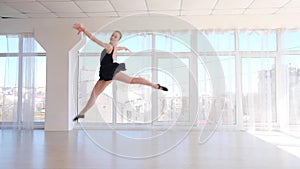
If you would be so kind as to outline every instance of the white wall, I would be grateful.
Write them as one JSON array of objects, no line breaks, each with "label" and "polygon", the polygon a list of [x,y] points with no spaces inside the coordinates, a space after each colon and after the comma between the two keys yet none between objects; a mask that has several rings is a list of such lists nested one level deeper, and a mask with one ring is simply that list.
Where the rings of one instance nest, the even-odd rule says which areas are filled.
[{"label": "white wall", "polygon": [[[74,95],[72,93],[73,89],[72,85],[74,78],[72,75],[75,67],[72,65],[76,52],[75,50],[79,48],[82,44],[79,43],[81,39],[72,28],[73,23],[78,22],[83,24],[91,31],[96,31],[107,24],[112,22],[115,18],[108,18],[78,19],[75,18],[71,19],[10,19],[8,20],[0,19],[0,33],[12,33],[33,32],[36,39],[44,48],[47,53],[47,70],[46,95],[46,117],[45,130],[52,131],[57,131],[70,130],[73,126],[72,119],[76,112],[72,100]],[[297,16],[285,15],[257,16],[186,16],[180,18],[200,29],[264,29],[287,28],[300,28],[300,23],[296,17]],[[168,23],[162,21],[161,25],[151,25],[151,23],[144,23],[142,18],[137,18],[134,20],[118,25],[124,29],[149,29],[153,27],[158,28],[163,28],[168,29]]]}]

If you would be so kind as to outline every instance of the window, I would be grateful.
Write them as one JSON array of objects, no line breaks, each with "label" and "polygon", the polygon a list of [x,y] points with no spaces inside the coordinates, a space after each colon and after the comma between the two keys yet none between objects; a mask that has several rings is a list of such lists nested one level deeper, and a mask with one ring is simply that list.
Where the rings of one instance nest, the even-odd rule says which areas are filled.
[{"label": "window", "polygon": [[[148,52],[152,50],[152,34],[142,33],[144,34],[136,33],[130,33],[132,34],[127,33],[123,33],[123,37],[120,42],[119,45],[120,46],[126,46],[130,51],[135,53],[142,52]],[[127,52],[125,51],[120,51],[123,52]]]},{"label": "window", "polygon": [[163,70],[158,72],[158,79],[159,83],[166,85],[171,92],[164,93],[160,92],[158,94],[158,105],[157,109],[158,115],[158,121],[175,123],[176,122],[190,122],[189,101],[189,58],[182,58],[178,59],[171,56],[168,58],[158,58],[158,69]]},{"label": "window", "polygon": [[167,51],[178,52],[191,52],[191,49],[189,48],[190,40],[190,34],[186,33],[174,33],[169,35],[167,34],[156,34],[156,40],[155,38],[156,46],[156,50],[167,52]]},{"label": "window", "polygon": [[282,32],[281,33],[281,50],[283,54],[281,57],[282,62],[283,74],[282,79],[284,83],[285,90],[285,102],[286,100],[285,109],[289,111],[289,116],[287,117],[288,121],[287,123],[292,127],[300,125],[300,108],[298,96],[299,96],[300,69],[300,39],[299,41],[300,35],[300,30],[294,30],[296,29],[292,30],[286,30]]},{"label": "window", "polygon": [[[188,98],[189,94],[189,59],[185,57],[178,60],[176,55],[172,55],[173,58],[167,59],[166,52],[190,52],[190,49],[186,47],[185,40],[190,41],[191,35],[187,33],[174,33],[172,38],[164,35],[153,33],[128,33],[124,32],[123,37],[118,46],[126,46],[131,50],[131,54],[125,51],[119,51],[117,61],[120,63],[125,62],[127,69],[125,73],[132,77],[142,77],[151,81],[155,81],[165,85],[176,92],[170,92],[164,102],[168,105],[161,104],[161,99],[157,99],[158,101],[157,106],[153,110],[152,98],[153,90],[150,86],[136,85],[130,85],[115,81],[107,88],[97,101],[95,106],[90,110],[85,119],[87,123],[97,122],[117,124],[150,124],[154,122],[172,121],[177,120],[176,114],[181,121],[186,121],[190,120],[188,108],[189,104]],[[80,111],[86,103],[92,89],[95,83],[98,79],[99,63],[99,54],[102,49],[88,43],[86,46],[79,51],[79,65],[78,88],[78,110]],[[180,86],[174,81],[174,77],[168,76],[176,73],[183,81],[182,86]],[[156,64],[167,71],[161,71],[158,69],[153,69],[153,58],[157,59]],[[108,38],[108,34],[98,34],[100,39]],[[163,65],[170,62],[174,64],[167,68]],[[171,106],[171,108],[162,110],[163,106],[167,107]],[[179,98],[184,94],[184,99]],[[156,79],[154,78],[153,73],[155,74]],[[182,92],[180,87],[184,88]],[[105,104],[105,108],[101,109]]]},{"label": "window", "polygon": [[299,52],[300,48],[300,31],[298,30],[288,30],[284,32],[283,32],[281,36],[282,38],[281,37],[282,49],[284,51],[293,51],[298,50]]},{"label": "window", "polygon": [[197,39],[198,47],[198,51],[201,52],[212,52],[217,51],[215,52],[228,51],[234,51],[235,49],[235,32],[233,31],[228,31],[224,32],[204,32],[198,33],[198,41]]},{"label": "window", "polygon": [[46,88],[45,90],[46,82],[46,54],[44,50],[34,39],[32,34],[19,34],[17,35],[0,35],[0,75],[0,124],[12,126],[17,125],[27,128],[29,123],[32,129],[34,122],[44,122],[45,118],[45,96]]},{"label": "window", "polygon": [[18,98],[18,78],[19,74],[18,72],[19,58],[16,56],[12,56],[10,57],[0,57],[0,88],[0,122],[16,122],[17,120],[17,115],[16,117],[17,112]]},{"label": "window", "polygon": [[264,31],[259,31],[253,30],[255,31],[241,31],[239,34],[239,50],[242,51],[276,51],[277,49],[276,31],[270,31],[272,30]]},{"label": "window", "polygon": [[287,88],[287,101],[288,105],[287,109],[289,110],[289,124],[292,125],[300,125],[300,105],[299,101],[300,89],[300,55],[285,55],[284,57],[283,55],[284,71],[284,81]]},{"label": "window", "polygon": [[0,53],[19,53],[19,39],[18,35],[0,35]]},{"label": "window", "polygon": [[[213,119],[218,119],[216,116],[215,118],[212,116],[222,115],[223,121],[222,120],[223,125],[232,125],[236,124],[236,102],[235,97],[236,93],[235,76],[235,56],[202,56],[198,61],[198,90],[200,112],[199,113],[199,119],[201,123],[207,123]],[[221,109],[216,109],[218,101],[218,99],[222,102]],[[215,96],[219,90],[218,98]]]},{"label": "window", "polygon": [[[144,100],[140,100],[150,96],[151,88],[147,87],[141,89],[141,86],[135,85],[129,86],[120,82],[115,82],[110,84],[98,98],[96,103],[86,116],[85,122],[90,123],[96,122],[99,123],[118,123],[122,124],[131,123],[147,123],[151,122],[151,109],[150,105],[145,105]],[[128,55],[128,52],[119,50],[117,60],[119,62],[124,62],[129,69],[125,73],[134,77],[142,77],[151,80],[151,71],[146,70],[143,68],[151,67],[151,57],[150,57],[152,46],[152,34],[142,34],[136,33],[130,34],[125,32],[118,46],[127,46],[135,55]],[[79,57],[78,91],[78,111],[82,110],[89,98],[93,87],[96,82],[99,79],[100,57],[99,53],[104,49],[92,42],[88,41],[88,43],[80,50]],[[95,36],[103,41],[109,40],[110,33],[100,33]],[[134,92],[132,91],[139,89],[139,92]],[[116,93],[112,92],[118,88]],[[114,104],[117,109],[114,109]]]},{"label": "window", "polygon": [[[79,57],[79,63],[78,86],[78,110],[79,110],[83,109],[89,98],[94,85],[99,78],[99,56],[97,55],[90,55],[88,56],[83,56]],[[103,94],[99,96],[97,101],[96,106],[94,106],[86,116],[86,121],[93,122],[104,122],[111,123],[112,121],[112,115],[111,113],[113,109],[112,108],[112,87],[108,86],[103,93]]]},{"label": "window", "polygon": [[[107,120],[101,120],[114,124],[149,124],[153,125],[162,124],[169,125],[174,122],[184,123],[193,122],[194,112],[190,112],[192,102],[189,97],[194,90],[189,88],[192,86],[191,80],[195,80],[198,84],[198,92],[199,118],[198,123],[210,123],[209,117],[222,113],[222,126],[243,126],[247,129],[272,129],[278,127],[286,118],[289,125],[296,126],[300,124],[300,109],[297,99],[300,63],[300,47],[300,30],[215,30],[204,30],[197,32],[182,31],[176,32],[154,32],[140,33],[124,32],[122,40],[119,45],[128,47],[132,52],[120,51],[118,55],[118,62],[125,62],[128,68],[126,74],[143,78],[166,85],[171,92],[154,94],[153,90],[145,86],[131,85],[116,82],[104,92],[108,97],[100,102],[109,105],[106,110],[99,111],[101,115],[107,117]],[[89,97],[91,89],[98,78],[99,60],[99,53],[102,49],[89,45],[86,50],[81,50],[79,54],[80,75],[79,90],[79,97]],[[276,81],[284,81],[287,99],[282,96],[287,102],[289,113],[281,117],[277,109],[277,96],[281,96],[280,92],[276,91]],[[278,76],[281,70],[275,65],[284,65],[284,76]],[[90,74],[88,79],[83,78],[84,71],[89,68]],[[104,33],[96,36],[109,39],[110,34]],[[222,101],[221,109],[216,109],[218,101]],[[79,99],[81,106],[85,104],[87,100]],[[198,75],[195,77],[190,76],[190,71]],[[198,58],[194,59],[195,52],[198,52]],[[115,110],[113,104],[117,105]]]},{"label": "window", "polygon": [[276,104],[276,87],[275,64],[275,58],[242,58],[242,74],[243,106],[243,118],[245,127],[256,128],[270,128],[273,126],[267,126],[272,124],[277,121]]},{"label": "window", "polygon": [[[148,124],[152,122],[152,116],[151,111],[152,113],[151,100],[152,88],[147,86],[134,84],[130,85],[120,82],[115,82],[117,91],[116,92],[116,102],[117,106],[116,115],[116,122],[124,124],[127,123],[133,123]],[[118,62],[126,64],[127,69],[125,73],[132,77],[141,77],[146,79],[152,82],[151,55],[135,55],[133,56],[118,56]]]}]

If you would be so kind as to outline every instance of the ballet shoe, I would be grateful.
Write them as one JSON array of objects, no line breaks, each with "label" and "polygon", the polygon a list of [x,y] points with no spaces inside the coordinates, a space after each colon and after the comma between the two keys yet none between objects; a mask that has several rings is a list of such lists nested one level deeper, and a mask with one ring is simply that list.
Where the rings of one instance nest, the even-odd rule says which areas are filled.
[{"label": "ballet shoe", "polygon": [[168,91],[168,88],[165,87],[160,85],[161,84],[156,84],[158,85],[158,89],[165,91]]},{"label": "ballet shoe", "polygon": [[74,121],[78,121],[78,119],[86,117],[83,115],[78,115],[72,120]]}]

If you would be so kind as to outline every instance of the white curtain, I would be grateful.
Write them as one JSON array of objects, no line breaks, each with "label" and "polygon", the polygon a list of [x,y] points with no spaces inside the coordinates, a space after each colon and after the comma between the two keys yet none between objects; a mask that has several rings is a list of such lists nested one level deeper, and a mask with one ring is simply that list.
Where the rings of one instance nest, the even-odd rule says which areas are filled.
[{"label": "white curtain", "polygon": [[284,109],[285,111],[283,115],[288,116],[284,118],[286,119],[285,125],[285,129],[300,129],[300,104],[299,100],[300,90],[300,51],[299,53],[300,45],[300,30],[283,30],[280,39],[282,43],[281,49],[283,54],[280,56],[281,58],[282,84],[281,84],[284,89],[282,94],[282,98],[285,104],[280,104],[280,108]]},{"label": "white curtain", "polygon": [[[34,56],[29,55],[23,57],[22,60],[23,75],[22,82],[22,127],[25,129],[33,129],[34,122],[35,106],[35,95],[36,75],[36,63],[36,57]],[[35,48],[34,38],[30,35],[26,34],[23,34],[23,50],[24,52],[33,53]]]},{"label": "white curtain", "polygon": [[[30,129],[33,129],[34,125],[35,103],[35,98],[36,66],[35,61],[36,57],[28,53],[34,53],[35,47],[35,43],[34,39],[31,34],[23,34],[21,35],[7,35],[1,36],[1,42],[6,49],[2,49],[1,53],[6,53],[6,57],[0,57],[1,72],[0,75],[0,88],[1,86],[0,95],[0,128]],[[23,44],[23,46],[19,45]]]},{"label": "white curtain", "polygon": [[236,114],[236,86],[235,53],[235,32],[226,30],[208,30],[204,31],[198,32],[197,39],[197,48],[199,53],[198,62],[198,76],[199,104],[200,108],[199,113],[199,125],[208,124],[214,124],[209,127],[215,128],[218,123],[222,123],[224,125],[234,125],[237,123]]},{"label": "white curtain", "polygon": [[276,54],[277,47],[276,32],[272,30],[266,31],[257,31],[239,31],[239,48],[240,52],[247,52],[245,53],[240,53],[241,58],[242,82],[242,120],[243,125],[246,129],[255,130],[273,130],[278,123],[278,117],[276,107],[276,62],[277,52]]}]

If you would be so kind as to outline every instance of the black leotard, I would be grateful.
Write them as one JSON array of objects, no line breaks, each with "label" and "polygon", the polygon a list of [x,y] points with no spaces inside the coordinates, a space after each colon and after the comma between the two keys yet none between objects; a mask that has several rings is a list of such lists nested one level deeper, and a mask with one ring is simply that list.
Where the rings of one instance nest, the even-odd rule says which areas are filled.
[{"label": "black leotard", "polygon": [[110,54],[106,53],[107,51],[108,50],[104,49],[101,54],[100,64],[100,66],[101,64],[99,73],[100,79],[98,80],[103,80],[107,81],[112,80],[115,74],[121,71],[125,71],[126,69],[125,64],[123,63],[115,63],[114,64],[112,54],[113,56],[114,48]]}]

